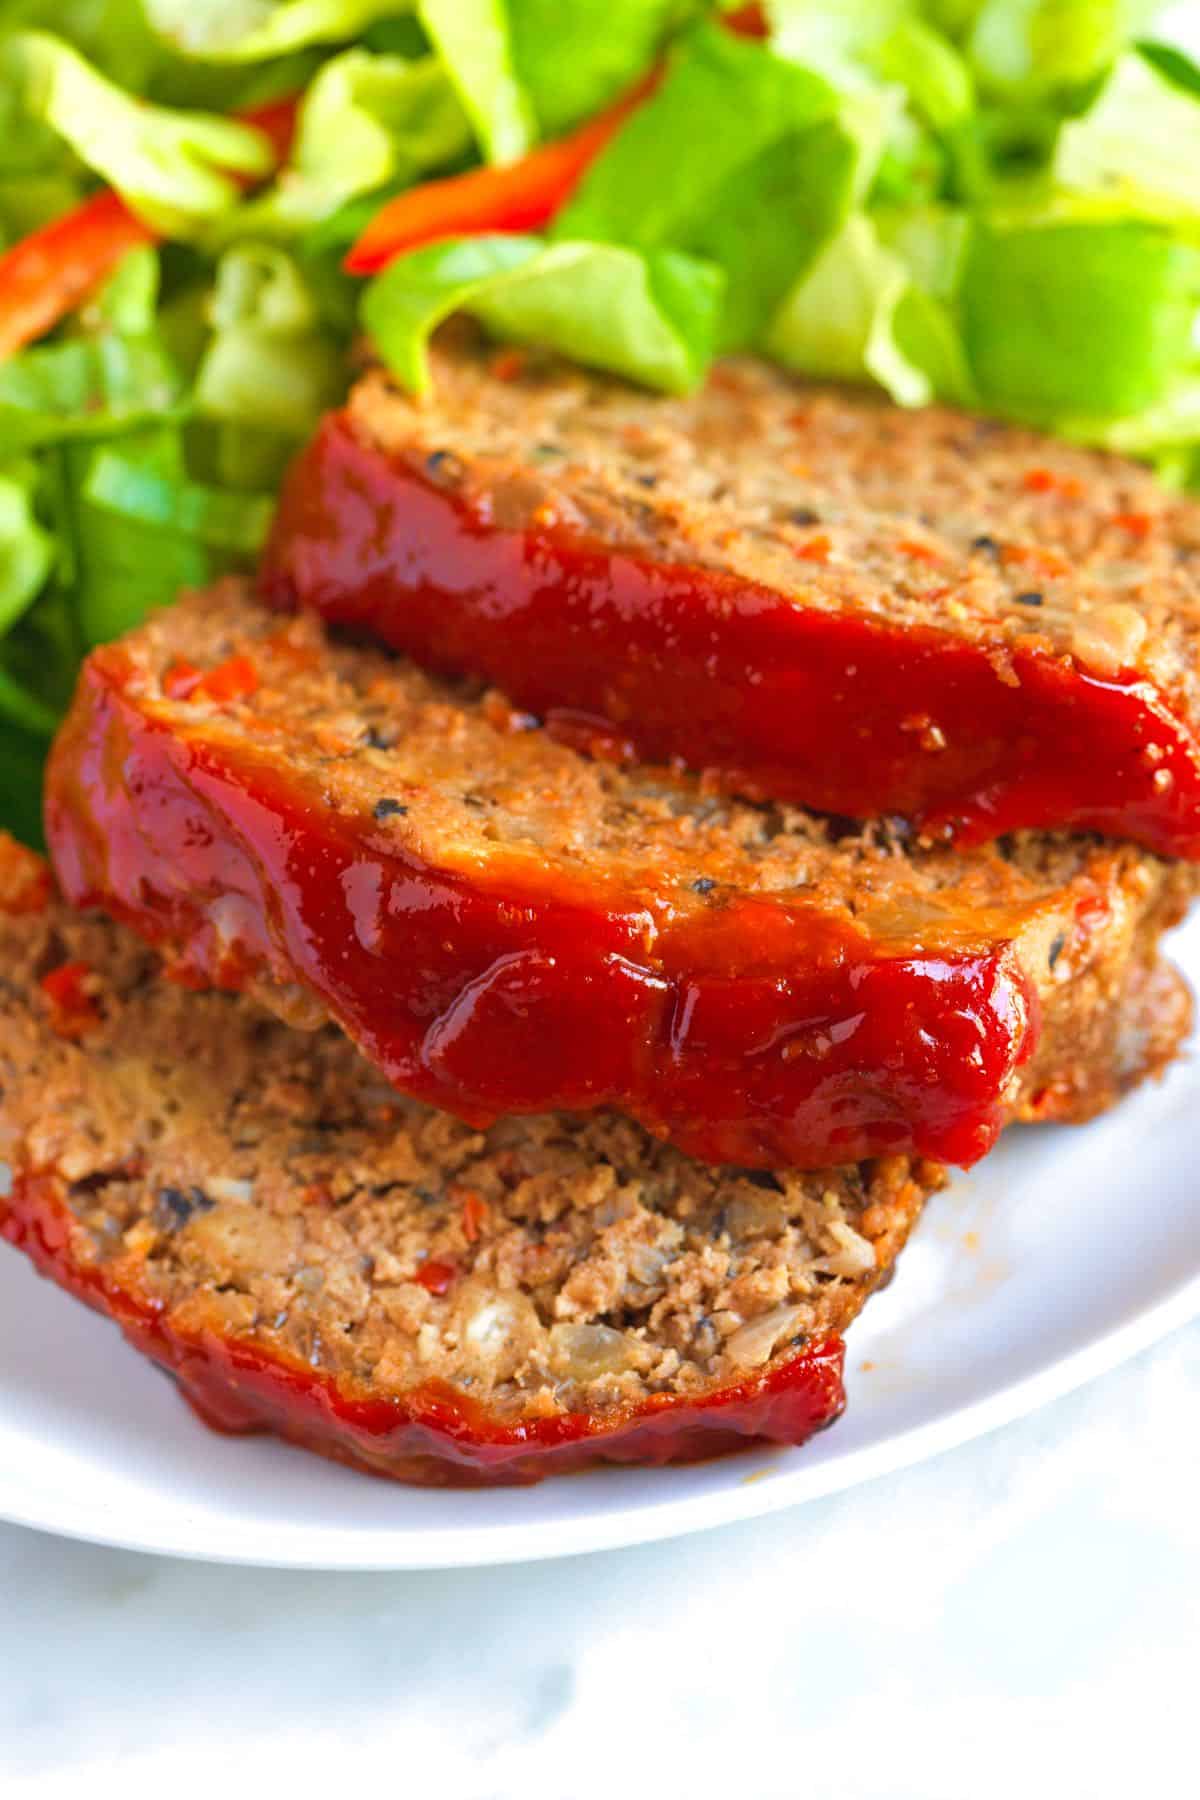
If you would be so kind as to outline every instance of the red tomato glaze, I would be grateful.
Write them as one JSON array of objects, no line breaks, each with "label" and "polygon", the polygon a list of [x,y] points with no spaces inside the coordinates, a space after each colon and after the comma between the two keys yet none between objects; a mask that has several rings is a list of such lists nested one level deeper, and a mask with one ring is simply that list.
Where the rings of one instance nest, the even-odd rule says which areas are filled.
[{"label": "red tomato glaze", "polygon": [[616,1107],[706,1162],[746,1166],[819,1167],[896,1150],[968,1164],[995,1140],[1013,1070],[1032,1053],[1039,1025],[1037,997],[1007,936],[985,936],[981,949],[898,948],[797,898],[741,896],[715,907],[681,898],[676,887],[627,895],[617,878],[557,873],[497,850],[482,866],[435,867],[370,820],[337,813],[275,753],[256,755],[168,727],[146,713],[122,648],[94,652],[53,755],[47,783],[47,833],[63,893],[74,905],[98,904],[175,951],[180,978],[236,988],[263,972],[315,994],[396,1087],[481,1125],[502,1114]]},{"label": "red tomato glaze", "polygon": [[526,1482],[601,1462],[658,1464],[697,1460],[764,1440],[796,1446],[839,1415],[844,1406],[842,1340],[835,1336],[810,1344],[785,1363],[759,1376],[693,1400],[664,1394],[601,1415],[565,1414],[525,1421],[498,1416],[445,1384],[431,1383],[403,1397],[375,1398],[253,1340],[178,1330],[128,1269],[118,1273],[81,1257],[75,1244],[79,1233],[52,1177],[17,1174],[10,1197],[0,1200],[0,1236],[27,1253],[41,1273],[116,1321],[133,1345],[173,1376],[198,1415],[214,1429],[233,1432],[268,1431],[325,1455],[378,1474],[434,1486]]},{"label": "red tomato glaze", "polygon": [[770,796],[853,817],[895,812],[970,844],[1022,827],[1088,829],[1131,839],[1165,855],[1200,858],[1200,745],[1165,695],[1132,671],[1104,681],[1065,657],[971,643],[934,630],[900,632],[876,621],[803,608],[765,587],[713,570],[659,564],[611,549],[559,524],[504,529],[491,522],[485,503],[438,489],[416,466],[363,444],[343,417],[332,416],[292,468],[262,570],[262,589],[275,603],[311,605],[330,620],[368,629],[433,670],[481,675],[577,744],[606,720],[613,739],[650,760],[681,759],[753,797]]}]

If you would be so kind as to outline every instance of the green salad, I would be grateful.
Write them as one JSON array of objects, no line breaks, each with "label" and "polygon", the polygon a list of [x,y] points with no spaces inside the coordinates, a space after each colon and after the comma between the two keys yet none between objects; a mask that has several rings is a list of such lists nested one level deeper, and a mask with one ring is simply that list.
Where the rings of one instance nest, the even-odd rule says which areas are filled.
[{"label": "green salad", "polygon": [[0,824],[36,840],[40,767],[83,654],[186,586],[254,560],[285,460],[344,389],[360,333],[414,392],[427,385],[426,341],[445,315],[466,309],[500,340],[542,343],[657,390],[688,390],[724,352],[751,348],[803,373],[875,383],[903,406],[942,398],[1153,460],[1168,482],[1200,486],[1200,66],[1155,35],[1155,9],[1133,0],[787,0],[733,10],[686,0],[262,0],[0,0]]}]

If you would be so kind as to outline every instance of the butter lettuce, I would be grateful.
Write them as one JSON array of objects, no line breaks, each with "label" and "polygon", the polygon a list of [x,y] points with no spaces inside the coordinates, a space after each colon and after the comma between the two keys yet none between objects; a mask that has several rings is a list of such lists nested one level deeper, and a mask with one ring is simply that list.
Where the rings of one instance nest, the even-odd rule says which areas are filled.
[{"label": "butter lettuce", "polygon": [[148,23],[175,52],[210,61],[257,62],[312,45],[351,40],[379,19],[406,8],[392,0],[263,0],[141,0]]},{"label": "butter lettuce", "polygon": [[288,167],[263,196],[248,201],[224,223],[221,236],[294,237],[317,226],[359,195],[403,186],[468,154],[472,140],[470,123],[441,63],[433,55],[413,59],[352,48],[329,61],[312,82],[299,113],[297,131]]},{"label": "butter lettuce", "polygon": [[1200,74],[1192,92],[1180,72],[1195,69],[1186,59],[1163,60],[1150,45],[1148,55],[1130,54],[1121,58],[1099,98],[1086,115],[1065,125],[1056,146],[1054,174],[1059,186],[1075,195],[1095,195],[1106,209],[1171,222],[1191,236],[1200,237]]},{"label": "butter lettuce", "polygon": [[664,39],[674,29],[705,8],[695,0],[570,0],[508,0],[507,11],[513,64],[543,137],[554,137],[601,110],[629,90],[650,67]]},{"label": "butter lettuce", "polygon": [[170,412],[182,398],[183,388],[178,373],[157,339],[106,333],[35,347],[0,364],[0,458],[73,439],[100,438],[122,433]]},{"label": "butter lettuce", "polygon": [[30,458],[17,458],[0,464],[0,634],[4,633],[35,599],[52,569],[55,551],[53,536],[36,516],[34,500],[39,478],[38,465]]},{"label": "butter lettuce", "polygon": [[779,312],[767,337],[766,348],[777,360],[805,373],[836,380],[877,382],[900,405],[926,404],[950,387],[966,385],[950,318],[934,298],[918,289],[902,256],[882,243],[874,223],[861,213],[850,218]]},{"label": "butter lettuce", "polygon": [[106,179],[150,224],[167,233],[184,237],[231,205],[238,191],[232,175],[261,176],[270,171],[274,155],[264,135],[238,122],[207,113],[179,111],[138,101],[101,74],[72,48],[46,32],[20,32],[0,41],[0,128],[19,133],[28,121],[52,130],[90,170]]},{"label": "butter lettuce", "polygon": [[1155,0],[985,0],[970,28],[966,45],[973,70],[984,89],[1008,97],[1059,95],[1070,104],[1087,98],[1090,85],[1105,76],[1132,35],[1155,11]]},{"label": "butter lettuce", "polygon": [[507,11],[503,0],[419,0],[419,18],[475,130],[487,161],[512,162],[532,146],[536,128],[532,108],[514,65]]},{"label": "butter lettuce", "polygon": [[[723,349],[754,343],[787,291],[838,227],[850,208],[864,160],[873,168],[881,138],[870,129],[876,113],[849,115],[833,86],[817,71],[797,67],[757,42],[743,40],[710,24],[693,28],[679,45],[661,87],[632,117],[589,171],[575,196],[553,224],[553,238],[624,243],[644,250],[670,248],[704,258],[724,270],[727,294],[718,342]],[[698,153],[695,128],[698,117],[722,121]]]},{"label": "butter lettuce", "polygon": [[1156,406],[1191,359],[1193,327],[1200,312],[1200,251],[1156,225],[1138,220],[1057,220],[979,225],[974,229],[966,258],[961,297],[967,353],[984,404],[1011,416],[1053,428],[1060,419],[1110,421]]},{"label": "butter lettuce", "polygon": [[369,285],[363,303],[363,319],[383,359],[404,385],[420,395],[431,386],[425,347],[434,328],[453,311],[467,310],[495,335],[517,343],[543,344],[579,361],[670,391],[685,391],[702,379],[713,349],[724,285],[719,270],[694,258],[669,250],[640,251],[592,243],[555,242],[513,235],[456,240],[423,248],[399,258]]},{"label": "butter lettuce", "polygon": [[337,402],[345,386],[344,355],[337,339],[327,328],[314,293],[295,260],[279,248],[267,245],[243,245],[227,251],[220,260],[207,313],[213,330],[196,370],[192,400],[195,414],[215,427],[214,452],[218,476],[234,487],[267,485],[279,477],[288,455],[315,425],[323,410]]}]

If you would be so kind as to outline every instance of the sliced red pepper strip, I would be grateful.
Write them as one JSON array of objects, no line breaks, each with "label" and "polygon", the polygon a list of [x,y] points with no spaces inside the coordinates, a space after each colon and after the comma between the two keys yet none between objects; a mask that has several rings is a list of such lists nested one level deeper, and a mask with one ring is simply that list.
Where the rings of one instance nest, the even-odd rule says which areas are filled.
[{"label": "sliced red pepper strip", "polygon": [[725,15],[721,21],[725,27],[738,35],[765,40],[770,34],[770,26],[762,4],[747,4]]},{"label": "sliced red pepper strip", "polygon": [[[625,120],[656,88],[664,73],[661,62],[628,94],[568,136],[544,145],[511,165],[478,169],[409,189],[386,204],[367,227],[344,260],[348,272],[365,275],[375,273],[401,252],[450,237],[497,232],[514,233],[539,229],[563,206],[588,168]],[[749,4],[726,16],[721,22],[737,35],[761,39],[769,33],[762,6]]]},{"label": "sliced red pepper strip", "polygon": [[45,333],[89,295],[131,249],[156,241],[156,234],[136,216],[114,192],[104,190],[89,197],[81,205],[18,242],[0,258],[0,357],[7,356]]},{"label": "sliced red pepper strip", "polygon": [[[115,192],[105,189],[93,194],[72,210],[25,237],[0,257],[0,358],[6,357],[43,335],[90,295],[131,249],[160,241],[161,235],[139,218]],[[296,98],[291,97],[241,115],[241,121],[263,132],[272,144],[278,161],[285,160],[295,128]]]},{"label": "sliced red pepper strip", "polygon": [[656,86],[662,71],[655,70],[618,102],[568,136],[546,144],[510,165],[474,169],[463,174],[423,184],[399,194],[381,209],[346,256],[344,267],[353,274],[373,274],[403,251],[453,236],[534,230],[545,224],[569,197],[592,162],[630,114]]},{"label": "sliced red pepper strip", "polygon": [[274,152],[276,164],[280,167],[288,160],[295,135],[300,96],[290,94],[255,108],[245,110],[235,115],[240,122],[257,130],[269,140]]}]

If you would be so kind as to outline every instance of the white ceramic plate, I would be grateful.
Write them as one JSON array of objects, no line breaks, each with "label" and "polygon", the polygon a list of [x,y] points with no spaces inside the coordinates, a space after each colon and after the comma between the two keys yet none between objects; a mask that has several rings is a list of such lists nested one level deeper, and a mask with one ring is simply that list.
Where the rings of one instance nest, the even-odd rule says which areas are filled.
[{"label": "white ceramic plate", "polygon": [[[122,1343],[114,1328],[35,1277],[23,1258],[0,1247],[0,1516],[47,1530],[142,1550],[252,1563],[331,1568],[449,1567],[524,1560],[642,1542],[773,1511],[899,1468],[1007,1422],[1110,1367],[1200,1311],[1200,1146],[1196,1139],[1200,1068],[1189,1058],[1114,1114],[1082,1130],[1015,1130],[986,1162],[932,1201],[888,1291],[872,1301],[848,1337],[848,1414],[800,1450],[759,1450],[689,1469],[598,1471],[519,1490],[425,1492],[354,1474],[267,1439],[223,1439],[199,1426],[164,1378]],[[1200,987],[1200,917],[1176,942],[1177,959]]]}]

